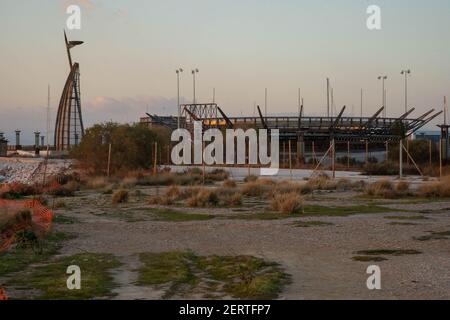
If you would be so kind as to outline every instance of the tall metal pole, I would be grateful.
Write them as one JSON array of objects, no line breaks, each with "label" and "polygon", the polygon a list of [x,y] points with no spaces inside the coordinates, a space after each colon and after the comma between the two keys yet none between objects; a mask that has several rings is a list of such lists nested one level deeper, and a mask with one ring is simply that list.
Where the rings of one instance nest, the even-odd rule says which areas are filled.
[{"label": "tall metal pole", "polygon": [[194,69],[192,70],[193,80],[193,104],[196,104],[196,73],[199,73],[199,70],[198,69]]},{"label": "tall metal pole", "polygon": [[193,104],[196,104],[196,93],[195,78],[195,72],[193,72]]},{"label": "tall metal pole", "polygon": [[383,112],[383,117],[386,118],[386,99],[385,92],[386,94],[385,87],[385,81],[387,78],[387,76],[385,75],[383,76],[379,76],[378,79],[381,80],[382,80],[382,107],[384,107]]},{"label": "tall metal pole", "polygon": [[330,117],[330,82],[329,78],[325,79],[327,80],[327,117]]},{"label": "tall metal pole", "polygon": [[361,100],[360,111],[360,115],[362,119],[363,116],[363,90],[361,87]]},{"label": "tall metal pole", "polygon": [[401,139],[399,143],[399,178],[402,179],[403,177],[403,140]]},{"label": "tall metal pole", "polygon": [[47,146],[49,146],[49,142],[50,126],[50,83],[48,86],[48,91],[47,108],[47,125],[46,138],[46,142]]},{"label": "tall metal pole", "polygon": [[265,116],[267,119],[267,108],[268,98],[267,100],[268,94],[268,90],[269,89],[265,88]]},{"label": "tall metal pole", "polygon": [[177,78],[177,91],[178,115],[178,122],[177,120],[178,128],[182,127],[181,126],[181,114],[180,97],[180,75],[183,71],[183,69],[179,68],[181,69],[176,70]]},{"label": "tall metal pole", "polygon": [[178,128],[180,128],[181,124],[181,114],[180,97],[180,75],[178,71],[177,78],[177,82],[178,100]]},{"label": "tall metal pole", "polygon": [[412,74],[411,73],[411,70],[407,69],[409,70],[403,70],[402,69],[401,74],[405,76],[405,113],[409,112],[408,111],[408,83],[407,78],[408,80],[408,75]]},{"label": "tall metal pole", "polygon": [[408,111],[408,88],[407,77],[407,73],[405,73],[405,113],[409,112]]}]

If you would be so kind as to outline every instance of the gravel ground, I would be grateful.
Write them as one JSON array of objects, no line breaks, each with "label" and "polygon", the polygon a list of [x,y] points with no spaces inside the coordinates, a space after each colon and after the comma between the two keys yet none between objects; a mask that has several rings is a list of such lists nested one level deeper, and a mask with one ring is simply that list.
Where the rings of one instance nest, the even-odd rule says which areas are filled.
[{"label": "gravel ground", "polygon": [[[431,231],[450,231],[450,202],[411,204],[399,201],[399,204],[388,204],[391,208],[415,210],[424,212],[395,213],[395,209],[386,209],[386,213],[357,215],[345,217],[329,217],[297,218],[270,221],[254,220],[216,220],[185,222],[162,222],[150,221],[126,222],[118,218],[112,212],[100,215],[93,202],[101,203],[101,198],[94,196],[67,200],[77,204],[74,209],[64,213],[81,219],[81,224],[57,225],[58,229],[77,234],[77,238],[65,244],[62,254],[71,254],[83,251],[114,254],[120,256],[125,265],[115,272],[115,278],[122,286],[116,290],[120,299],[159,299],[163,293],[149,288],[137,288],[131,284],[136,277],[135,270],[139,263],[135,257],[138,252],[159,252],[189,249],[199,255],[252,255],[280,263],[292,277],[292,283],[286,287],[279,299],[450,299],[450,240],[417,241],[412,238],[426,235]],[[404,256],[386,256],[387,261],[372,263],[352,261],[355,251],[376,249],[417,249],[423,254]],[[372,292],[366,288],[367,267],[374,264],[380,266],[382,274],[382,290]],[[415,225],[391,225],[392,220],[386,220],[384,216],[425,214],[428,220],[412,221]],[[329,226],[304,228],[294,227],[291,223],[298,221],[320,221],[334,223]],[[350,205],[348,195],[336,195],[335,204]],[[322,204],[321,199],[316,199],[317,204]],[[327,205],[331,201],[328,194]]]},{"label": "gravel ground", "polygon": [[[14,182],[27,183],[33,183],[42,179],[44,159],[40,158],[33,159],[19,158],[0,158],[0,183],[10,183]],[[72,164],[70,160],[63,160],[49,159],[47,167],[47,175],[49,176],[57,174],[70,168]]]}]

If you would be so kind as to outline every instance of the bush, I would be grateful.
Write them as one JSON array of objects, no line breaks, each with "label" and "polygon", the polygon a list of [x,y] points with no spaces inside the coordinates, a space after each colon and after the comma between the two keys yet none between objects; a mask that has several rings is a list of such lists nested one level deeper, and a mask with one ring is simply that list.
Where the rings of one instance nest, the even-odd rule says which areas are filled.
[{"label": "bush", "polygon": [[397,183],[395,187],[396,192],[401,193],[408,193],[410,190],[410,183],[406,181],[401,181]]},{"label": "bush", "polygon": [[232,180],[226,179],[228,180],[225,180],[222,184],[223,187],[230,188],[236,188],[237,186],[236,182]]},{"label": "bush", "polygon": [[367,185],[365,189],[365,193],[369,196],[387,198],[392,198],[396,196],[393,183],[391,181],[387,180],[380,180],[373,183]]},{"label": "bush", "polygon": [[115,192],[112,197],[112,203],[115,204],[125,203],[128,202],[129,196],[129,192],[125,190],[119,190]]},{"label": "bush", "polygon": [[222,169],[216,169],[211,172],[207,172],[205,176],[205,180],[213,182],[222,181],[227,180],[229,177],[229,173]]},{"label": "bush", "polygon": [[212,190],[200,189],[200,191],[188,199],[187,200],[187,205],[190,207],[214,207],[218,205],[219,203],[219,198],[216,192]]},{"label": "bush", "polygon": [[441,197],[446,198],[450,197],[450,176],[445,176],[447,177],[443,177],[441,181],[436,182],[432,182],[424,184],[418,189],[418,195],[426,197]]},{"label": "bush", "polygon": [[236,207],[241,206],[243,202],[242,197],[243,196],[239,193],[235,193],[233,194],[224,196],[223,199],[224,205],[227,206]]},{"label": "bush", "polygon": [[266,197],[272,193],[275,186],[276,185],[274,181],[267,179],[260,179],[248,182],[243,185],[241,190],[244,195],[251,197],[257,197],[264,198]]},{"label": "bush", "polygon": [[152,167],[152,161],[154,153],[154,143],[158,141],[158,146],[160,150],[164,150],[168,146],[169,136],[164,132],[151,129],[147,126],[141,124],[129,125],[122,125],[115,123],[107,123],[103,124],[98,124],[87,130],[80,144],[72,150],[71,156],[78,160],[80,166],[84,169],[91,173],[98,174],[106,174],[108,161],[109,144],[112,142],[110,172],[113,174],[132,170],[145,169]]},{"label": "bush", "polygon": [[70,183],[64,186],[59,184],[58,182],[54,181],[46,190],[47,193],[56,197],[70,197],[74,196],[74,194],[77,188],[77,185]]},{"label": "bush", "polygon": [[246,177],[245,176],[244,181],[245,183],[257,181],[255,180],[258,180],[258,177],[254,175],[250,175]]},{"label": "bush", "polygon": [[102,189],[106,188],[109,184],[109,181],[107,177],[101,176],[97,176],[95,177],[89,178],[85,183],[87,188],[92,189]]},{"label": "bush", "polygon": [[293,193],[281,194],[275,195],[272,201],[271,205],[273,209],[281,213],[286,214],[293,214],[301,212],[303,208],[303,199],[298,193],[294,192]]},{"label": "bush", "polygon": [[0,189],[0,198],[7,199],[16,199],[28,196],[40,194],[42,193],[42,189],[36,186],[24,184],[22,183],[10,183],[12,184],[7,184],[3,185]]}]

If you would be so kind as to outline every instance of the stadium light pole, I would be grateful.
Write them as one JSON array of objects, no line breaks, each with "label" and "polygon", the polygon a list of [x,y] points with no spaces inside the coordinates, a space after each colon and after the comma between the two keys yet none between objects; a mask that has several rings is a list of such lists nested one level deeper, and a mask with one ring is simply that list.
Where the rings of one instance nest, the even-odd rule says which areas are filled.
[{"label": "stadium light pole", "polygon": [[192,69],[193,81],[193,104],[196,104],[196,74],[200,72],[199,71],[198,69],[194,69],[193,71]]},{"label": "stadium light pole", "polygon": [[409,112],[408,111],[408,83],[407,78],[408,80],[408,75],[412,74],[411,73],[411,70],[407,69],[409,70],[402,70],[400,74],[405,76],[405,113]]},{"label": "stadium light pole", "polygon": [[385,88],[385,80],[387,80],[387,76],[386,75],[384,76],[380,76],[379,75],[378,80],[382,80],[382,107],[384,107],[383,114],[385,119],[386,117],[386,105]]},{"label": "stadium light pole", "polygon": [[177,78],[177,91],[178,115],[178,119],[177,123],[178,125],[178,129],[180,128],[181,124],[181,115],[180,98],[180,74],[183,73],[183,69],[181,68],[180,68],[176,70]]}]

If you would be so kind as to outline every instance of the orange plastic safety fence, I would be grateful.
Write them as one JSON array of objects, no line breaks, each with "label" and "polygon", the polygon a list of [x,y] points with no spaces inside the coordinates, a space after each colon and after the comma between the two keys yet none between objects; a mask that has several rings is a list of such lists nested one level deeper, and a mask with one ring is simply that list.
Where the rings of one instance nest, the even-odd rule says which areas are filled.
[{"label": "orange plastic safety fence", "polygon": [[[0,199],[0,208],[5,208],[12,210],[30,209],[32,216],[32,226],[34,231],[40,235],[43,235],[49,232],[51,228],[53,217],[53,212],[44,206],[37,200],[27,200],[23,201],[9,200],[4,200]],[[0,252],[7,250],[12,244],[15,240],[15,236],[18,231],[24,230],[31,226],[26,222],[22,222],[24,223],[17,224],[5,231],[0,234]]]},{"label": "orange plastic safety fence", "polygon": [[6,294],[5,290],[2,288],[0,288],[0,301],[8,300],[8,296]]}]

